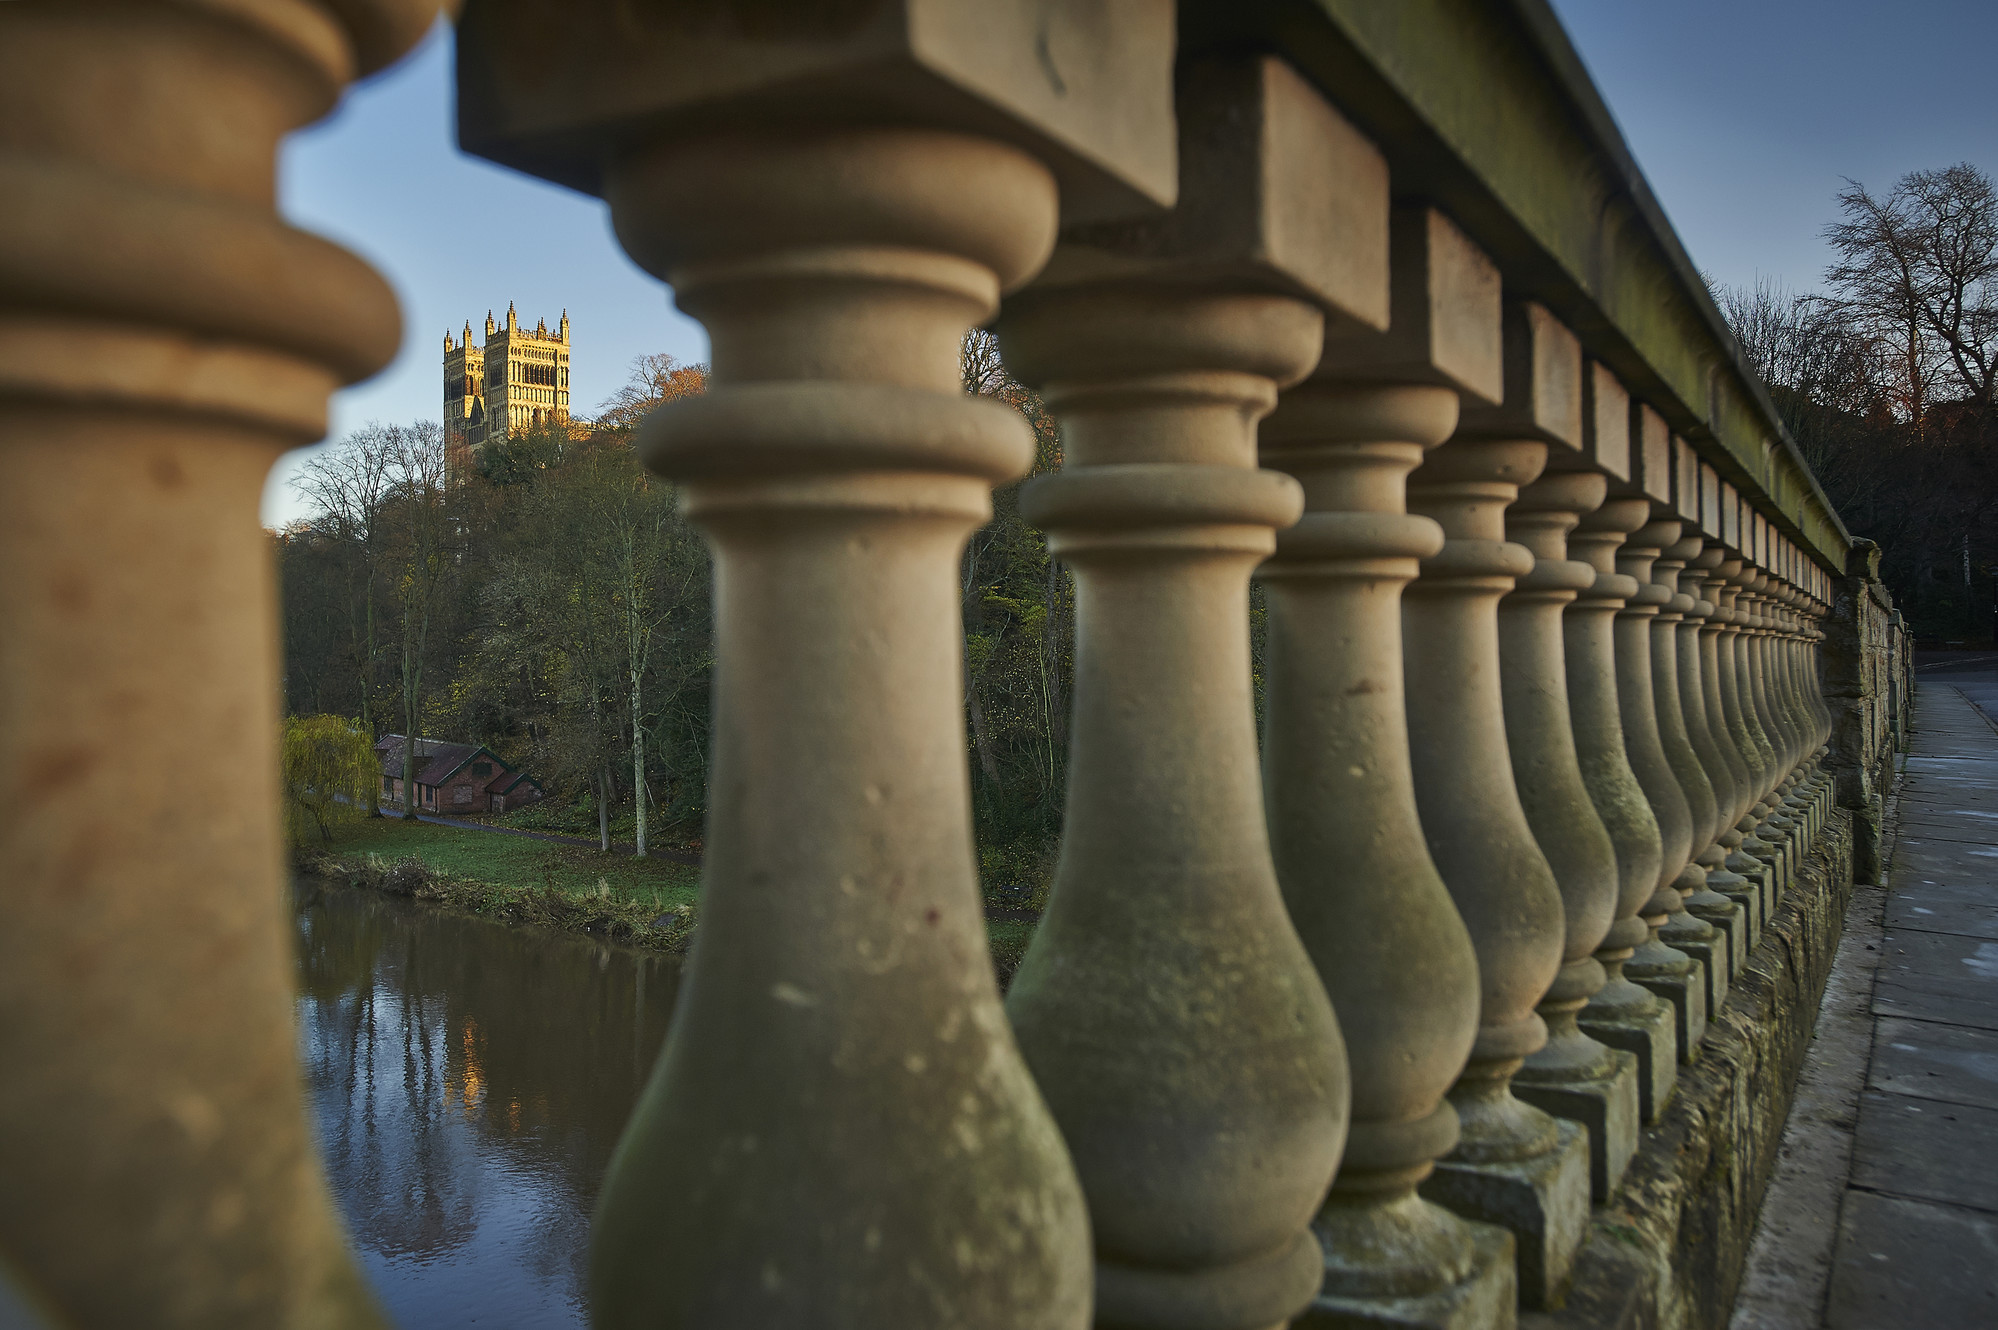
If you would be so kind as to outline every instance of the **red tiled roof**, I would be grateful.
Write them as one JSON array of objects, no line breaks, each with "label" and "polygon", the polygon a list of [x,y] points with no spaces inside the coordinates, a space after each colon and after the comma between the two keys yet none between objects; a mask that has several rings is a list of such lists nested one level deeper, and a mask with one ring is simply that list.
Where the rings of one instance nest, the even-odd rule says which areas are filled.
[{"label": "red tiled roof", "polygon": [[[416,780],[421,785],[441,786],[475,756],[482,754],[491,760],[496,768],[492,783],[513,771],[509,765],[481,745],[448,742],[419,737],[416,741],[416,757],[419,764]],[[403,735],[386,735],[374,746],[386,775],[400,779],[404,768]]]}]

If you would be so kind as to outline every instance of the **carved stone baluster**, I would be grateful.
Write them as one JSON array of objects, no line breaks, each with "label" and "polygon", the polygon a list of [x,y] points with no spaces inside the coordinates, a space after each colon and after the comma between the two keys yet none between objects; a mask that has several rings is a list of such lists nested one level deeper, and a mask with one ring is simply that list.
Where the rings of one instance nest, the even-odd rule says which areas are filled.
[{"label": "carved stone baluster", "polygon": [[[1629,762],[1660,833],[1660,865],[1651,893],[1640,909],[1648,934],[1622,968],[1625,976],[1670,1003],[1678,1061],[1691,1062],[1704,1035],[1708,1007],[1706,969],[1699,960],[1663,940],[1662,932],[1676,920],[1710,942],[1712,929],[1683,912],[1683,898],[1674,884],[1690,860],[1694,827],[1693,812],[1664,746],[1652,680],[1653,622],[1671,598],[1651,577],[1659,530],[1647,525],[1648,501],[1608,504],[1583,522],[1584,532],[1599,523],[1604,533],[1624,537],[1616,547],[1616,571],[1634,586],[1614,622],[1618,709]],[[1665,538],[1676,536],[1676,524],[1669,525]]]},{"label": "carved stone baluster", "polygon": [[1765,926],[1789,877],[1792,824],[1782,804],[1787,767],[1773,735],[1774,723],[1766,704],[1760,645],[1769,627],[1768,604],[1756,589],[1767,581],[1747,562],[1729,559],[1718,570],[1734,589],[1734,618],[1723,633],[1719,647],[1723,669],[1723,702],[1731,706],[1731,729],[1737,723],[1756,752],[1761,796],[1748,815],[1752,822],[1745,834],[1741,851],[1760,865],[1760,892],[1755,908]]},{"label": "carved stone baluster", "polygon": [[1687,730],[1679,677],[1679,628],[1696,602],[1678,588],[1678,575],[1685,563],[1674,552],[1683,523],[1663,519],[1635,533],[1631,544],[1653,552],[1650,575],[1660,609],[1652,622],[1652,668],[1653,698],[1661,742],[1692,815],[1691,856],[1673,883],[1682,903],[1660,934],[1662,940],[1700,962],[1706,979],[1706,1010],[1709,1020],[1717,1015],[1736,971],[1727,935],[1689,908],[1696,900],[1705,908],[1729,903],[1707,890],[1706,869],[1696,858],[1710,847],[1721,824],[1718,796]]},{"label": "carved stone baluster", "polygon": [[639,435],[646,465],[681,482],[684,508],[710,541],[716,568],[715,736],[701,922],[663,1051],[611,1163],[595,1219],[589,1281],[596,1326],[1084,1326],[1091,1311],[1087,1212],[1066,1150],[1013,1042],[988,959],[970,832],[956,568],[965,537],[990,515],[989,486],[1026,470],[1033,441],[1016,413],[961,391],[960,339],[1044,264],[1065,216],[1153,210],[1173,194],[1169,11],[1133,2],[1093,27],[1054,25],[1031,3],[907,3],[859,25],[773,11],[757,24],[701,23],[678,8],[596,4],[564,10],[560,39],[475,0],[459,32],[460,135],[475,152],[606,196],[621,244],[709,329],[714,357],[708,392],[656,409]]},{"label": "carved stone baluster", "polygon": [[1816,825],[1819,830],[1832,818],[1836,799],[1835,777],[1831,768],[1829,746],[1837,725],[1827,685],[1827,623],[1832,609],[1829,598],[1832,594],[1831,575],[1812,564],[1810,570],[1813,585],[1809,595],[1806,633],[1811,647],[1809,662],[1804,671],[1809,700],[1817,716],[1812,757],[1818,789]]},{"label": "carved stone baluster", "polygon": [[1787,625],[1783,646],[1785,669],[1797,714],[1797,784],[1794,793],[1800,807],[1798,815],[1802,826],[1800,854],[1809,855],[1820,826],[1818,739],[1818,715],[1815,705],[1815,692],[1817,652],[1812,636],[1811,599],[1804,586],[1790,582],[1785,589]]},{"label": "carved stone baluster", "polygon": [[1806,760],[1807,780],[1810,790],[1810,832],[1814,836],[1823,830],[1831,812],[1831,776],[1826,745],[1830,730],[1828,701],[1824,693],[1824,630],[1822,626],[1826,605],[1817,592],[1822,574],[1813,566],[1809,571],[1810,586],[1803,594],[1799,609],[1799,658],[1795,664],[1802,696],[1811,719]]},{"label": "carved stone baluster", "polygon": [[1418,1185],[1459,1138],[1456,1110],[1443,1098],[1470,1051],[1478,1027],[1479,975],[1471,940],[1424,845],[1411,782],[1399,615],[1402,589],[1443,543],[1435,522],[1405,512],[1405,477],[1457,424],[1460,394],[1492,402],[1501,395],[1500,284],[1497,269],[1439,212],[1413,207],[1395,215],[1392,232],[1392,312],[1389,334],[1332,339],[1313,379],[1287,392],[1260,430],[1262,459],[1299,479],[1305,491],[1305,516],[1277,538],[1277,553],[1261,570],[1268,606],[1265,780],[1274,857],[1289,911],[1338,1011],[1352,1075],[1351,1125],[1340,1169],[1315,1225],[1325,1254],[1324,1288],[1297,1324],[1483,1328],[1509,1324],[1517,1296],[1513,1237],[1504,1228],[1467,1221],[1416,1194]]},{"label": "carved stone baluster", "polygon": [[1505,326],[1505,388],[1502,406],[1467,414],[1457,433],[1409,478],[1409,508],[1440,523],[1447,540],[1403,595],[1403,626],[1410,737],[1417,802],[1429,850],[1471,934],[1481,970],[1480,1030],[1468,1065],[1449,1095],[1463,1122],[1461,1143],[1423,1186],[1423,1194],[1468,1215],[1510,1227],[1518,1239],[1521,1300],[1529,1308],[1559,1303],[1587,1222],[1590,1183],[1585,1132],[1515,1097],[1510,1082],[1521,1063],[1546,1043],[1546,1025],[1535,1009],[1559,971],[1564,944],[1563,904],[1558,885],[1526,821],[1511,767],[1500,688],[1497,601],[1533,568],[1531,552],[1504,540],[1504,509],[1543,468],[1550,436],[1572,444],[1579,436],[1579,350],[1572,336],[1537,305],[1509,306]]},{"label": "carved stone baluster", "polygon": [[1715,791],[1717,825],[1712,839],[1695,857],[1695,864],[1705,872],[1701,888],[1688,897],[1687,909],[1720,929],[1728,941],[1730,975],[1741,973],[1749,949],[1747,920],[1735,902],[1736,895],[1750,890],[1747,881],[1726,867],[1726,853],[1740,843],[1735,824],[1745,807],[1746,772],[1739,757],[1718,743],[1708,717],[1707,677],[1700,636],[1715,606],[1703,597],[1705,569],[1698,565],[1707,557],[1703,537],[1693,533],[1665,553],[1675,559],[1678,589],[1691,601],[1676,629],[1679,698],[1687,735]]},{"label": "carved stone baluster", "polygon": [[398,343],[398,314],[388,286],[361,260],[278,219],[274,162],[281,137],[332,109],[348,82],[395,59],[430,26],[434,4],[297,2],[287,5],[0,5],[0,427],[0,788],[0,1258],[8,1290],[29,1290],[52,1324],[99,1327],[362,1327],[381,1323],[347,1249],[307,1123],[293,1016],[293,942],[277,791],[278,631],[271,545],[258,516],[267,473],[281,452],[324,436],[327,394],[384,366]]},{"label": "carved stone baluster", "polygon": [[1740,910],[1750,951],[1758,943],[1766,915],[1764,905],[1771,871],[1764,857],[1773,849],[1753,835],[1765,812],[1762,801],[1773,782],[1773,757],[1766,754],[1748,725],[1739,702],[1734,644],[1748,613],[1736,608],[1737,588],[1730,579],[1739,566],[1722,547],[1712,544],[1702,557],[1703,598],[1713,607],[1700,635],[1703,683],[1710,730],[1744,780],[1741,800],[1748,806],[1737,816],[1725,868],[1742,879],[1738,893],[1730,895]]},{"label": "carved stone baluster", "polygon": [[1719,571],[1735,589],[1733,622],[1723,634],[1720,649],[1731,657],[1732,691],[1727,693],[1758,757],[1761,794],[1750,815],[1755,821],[1744,840],[1743,851],[1766,866],[1759,910],[1766,922],[1790,873],[1788,842],[1792,828],[1782,801],[1786,768],[1766,697],[1759,645],[1771,624],[1769,602],[1758,591],[1768,582],[1745,556],[1724,562]]},{"label": "carved stone baluster", "polygon": [[1795,587],[1775,574],[1769,574],[1767,593],[1771,625],[1759,644],[1769,698],[1776,713],[1776,724],[1783,743],[1784,784],[1784,811],[1791,824],[1790,848],[1792,879],[1801,868],[1804,856],[1808,853],[1811,832],[1808,763],[1809,721],[1796,667],[1799,644],[1798,595]]},{"label": "carved stone baluster", "polygon": [[1310,1227],[1337,1167],[1349,1107],[1345,1055],[1326,993],[1285,911],[1270,852],[1254,727],[1248,631],[1249,574],[1302,509],[1297,481],[1256,467],[1256,422],[1319,362],[1324,323],[1380,328],[1388,312],[1386,163],[1305,82],[1280,61],[1261,59],[1196,64],[1180,71],[1181,193],[1176,211],[1154,225],[1068,231],[1046,276],[1008,301],[997,328],[1009,366],[1041,391],[1063,428],[1064,470],[1024,491],[1021,511],[1048,531],[1051,551],[1076,571],[1075,713],[1064,834],[1050,904],[1007,998],[1020,1042],[1070,1145],[1086,1192],[1095,1236],[1099,1325],[1259,1330],[1294,1317],[1320,1290],[1326,1264]]},{"label": "carved stone baluster", "polygon": [[[1601,1042],[1630,1053],[1637,1059],[1640,1112],[1644,1121],[1654,1121],[1675,1086],[1678,1061],[1674,1016],[1670,1004],[1624,975],[1627,963],[1654,935],[1646,910],[1662,885],[1663,833],[1631,763],[1620,704],[1614,624],[1638,586],[1633,578],[1616,572],[1615,555],[1629,533],[1648,521],[1648,500],[1612,498],[1584,517],[1566,543],[1593,570],[1593,580],[1564,615],[1568,696],[1582,776],[1615,848],[1618,886],[1616,917],[1595,954],[1605,971],[1605,983],[1578,1016],[1583,1030]],[[1691,971],[1691,963],[1680,956],[1681,975]]]},{"label": "carved stone baluster", "polygon": [[1551,472],[1525,488],[1506,512],[1506,535],[1533,553],[1536,565],[1499,604],[1501,677],[1508,745],[1514,777],[1528,823],[1562,890],[1565,918],[1563,966],[1538,1008],[1548,1027],[1548,1043],[1525,1062],[1513,1083],[1519,1097],[1588,1128],[1593,1196],[1599,1202],[1609,1199],[1635,1152],[1640,1119],[1636,1055],[1609,1047],[1580,1030],[1578,1014],[1606,983],[1607,975],[1596,955],[1617,915],[1621,889],[1616,852],[1582,776],[1570,712],[1563,613],[1596,578],[1591,565],[1567,558],[1567,532],[1606,497],[1607,477],[1595,471]]},{"label": "carved stone baluster", "polygon": [[1793,792],[1800,828],[1799,857],[1809,854],[1818,826],[1817,715],[1813,700],[1816,654],[1809,636],[1809,566],[1786,537],[1771,535],[1770,561],[1778,568],[1782,579],[1780,597],[1785,611],[1780,653],[1795,715],[1795,784]]},{"label": "carved stone baluster", "polygon": [[1770,820],[1779,827],[1783,840],[1785,885],[1801,870],[1805,841],[1805,804],[1800,797],[1802,749],[1800,719],[1790,685],[1785,653],[1791,616],[1784,599],[1786,589],[1778,578],[1766,568],[1755,568],[1754,590],[1763,620],[1761,629],[1744,644],[1757,685],[1754,696],[1766,732],[1776,752],[1776,761],[1781,775],[1777,788],[1778,808]]}]

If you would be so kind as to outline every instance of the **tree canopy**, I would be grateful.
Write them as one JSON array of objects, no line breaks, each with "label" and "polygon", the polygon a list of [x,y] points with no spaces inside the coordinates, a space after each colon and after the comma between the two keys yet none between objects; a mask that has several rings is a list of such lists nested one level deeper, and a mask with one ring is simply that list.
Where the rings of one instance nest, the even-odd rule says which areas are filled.
[{"label": "tree canopy", "polygon": [[[628,382],[601,407],[596,421],[547,425],[486,444],[447,484],[410,458],[444,458],[435,425],[368,425],[314,458],[300,487],[315,513],[276,537],[283,576],[287,703],[293,712],[342,712],[366,727],[483,744],[535,775],[552,794],[541,818],[613,840],[697,844],[706,808],[712,635],[711,574],[705,544],[680,512],[675,486],[643,470],[631,447],[644,415],[662,402],[706,390],[706,368],[652,355],[633,362]],[[1028,897],[1049,875],[1064,797],[1074,604],[1069,579],[1038,531],[1019,516],[1016,485],[996,492],[994,519],[969,540],[960,567],[965,626],[966,737],[985,878]],[[991,335],[976,331],[963,342],[963,387],[1020,410],[1037,436],[1036,474],[1060,466],[1060,436],[1040,400],[1007,374]]]},{"label": "tree canopy", "polygon": [[353,720],[333,714],[287,717],[280,750],[281,777],[285,800],[287,832],[294,843],[302,843],[315,833],[323,842],[332,840],[332,830],[339,822],[361,816],[380,775],[373,748],[375,738]]},{"label": "tree canopy", "polygon": [[1771,282],[1716,291],[1718,301],[1751,365],[1767,385],[1781,417],[1849,529],[1883,546],[1882,575],[1921,637],[1941,641],[1989,640],[1993,627],[1993,565],[1998,562],[1998,418],[1992,395],[1998,372],[1998,193],[1984,172],[1962,163],[1943,169],[1908,172],[1883,196],[1853,181],[1835,197],[1840,216],[1823,232],[1836,257],[1825,273],[1825,292],[1797,294]]}]

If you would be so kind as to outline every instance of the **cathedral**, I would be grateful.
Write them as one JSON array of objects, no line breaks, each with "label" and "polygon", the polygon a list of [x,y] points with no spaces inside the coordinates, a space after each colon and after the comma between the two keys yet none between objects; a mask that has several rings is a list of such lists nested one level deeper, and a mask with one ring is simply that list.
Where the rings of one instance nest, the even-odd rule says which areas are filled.
[{"label": "cathedral", "polygon": [[444,423],[448,454],[455,459],[467,458],[489,441],[505,438],[510,432],[569,419],[570,324],[565,310],[553,334],[542,320],[532,331],[521,327],[511,302],[502,326],[488,312],[483,346],[475,346],[469,321],[457,343],[447,331],[444,340]]}]

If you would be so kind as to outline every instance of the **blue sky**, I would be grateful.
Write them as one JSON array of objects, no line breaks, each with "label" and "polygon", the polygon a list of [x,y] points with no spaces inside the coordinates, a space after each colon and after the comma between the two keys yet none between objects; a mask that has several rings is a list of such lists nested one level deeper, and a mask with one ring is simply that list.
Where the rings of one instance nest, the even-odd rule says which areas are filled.
[{"label": "blue sky", "polygon": [[[1815,287],[1828,256],[1819,237],[1844,176],[1880,191],[1907,170],[1967,161],[1998,175],[1998,98],[1988,72],[1998,41],[1998,0],[1552,0],[1694,261],[1723,283],[1740,285],[1766,274],[1800,290]],[[294,223],[333,238],[366,257],[389,279],[402,303],[406,333],[400,356],[381,376],[335,396],[330,419],[333,438],[371,419],[434,418],[441,406],[441,338],[515,302],[524,321],[572,316],[574,406],[588,414],[621,383],[633,357],[658,351],[695,361],[707,355],[705,334],[673,309],[664,286],[626,261],[612,239],[602,204],[466,157],[452,143],[449,33],[442,25],[410,58],[352,92],[335,116],[287,140],[280,174],[281,207]],[[301,454],[293,453],[274,472],[263,505],[266,522],[287,520],[303,510],[284,482]]]}]

